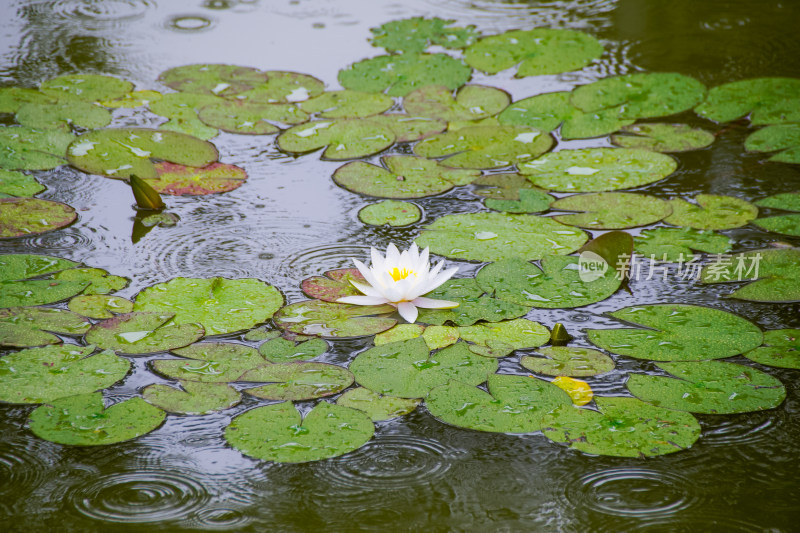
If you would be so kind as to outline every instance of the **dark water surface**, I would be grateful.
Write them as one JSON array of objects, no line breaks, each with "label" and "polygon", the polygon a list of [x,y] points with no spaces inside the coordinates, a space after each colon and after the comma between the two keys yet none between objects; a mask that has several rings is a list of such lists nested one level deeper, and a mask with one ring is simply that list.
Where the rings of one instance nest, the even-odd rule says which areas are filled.
[{"label": "dark water surface", "polygon": [[[247,458],[224,443],[223,430],[232,417],[258,404],[252,397],[224,413],[200,417],[170,415],[161,429],[132,442],[97,448],[71,448],[40,440],[24,427],[31,407],[0,405],[0,531],[164,531],[197,530],[270,531],[560,531],[591,532],[800,531],[800,372],[766,368],[787,386],[787,399],[781,407],[767,412],[727,416],[698,416],[704,433],[691,450],[646,460],[586,456],[536,435],[517,436],[483,433],[446,426],[421,409],[407,417],[377,424],[375,438],[360,450],[340,458],[302,465],[271,464]],[[800,5],[797,1],[587,0],[538,2],[311,0],[61,0],[41,1],[3,0],[0,10],[0,83],[30,86],[62,73],[99,72],[131,79],[140,88],[164,89],[154,81],[160,71],[180,64],[217,62],[310,73],[336,88],[336,71],[354,61],[382,53],[368,44],[369,28],[393,19],[419,15],[449,17],[487,33],[541,26],[582,30],[601,38],[608,51],[601,60],[576,73],[514,80],[510,70],[490,78],[477,73],[471,82],[500,86],[518,99],[639,70],[678,72],[696,77],[709,86],[756,76],[800,76]],[[347,265],[351,256],[363,256],[369,245],[410,244],[420,224],[408,229],[375,229],[359,223],[356,214],[368,201],[335,186],[329,176],[341,163],[320,161],[316,153],[296,159],[276,150],[273,136],[237,136],[224,133],[214,139],[224,162],[245,166],[251,178],[238,190],[217,196],[167,198],[170,210],[182,218],[177,227],[156,229],[133,245],[131,196],[126,184],[64,168],[36,174],[49,189],[41,197],[64,201],[79,210],[79,222],[58,232],[0,243],[0,253],[39,252],[81,261],[133,279],[120,296],[131,297],[144,287],[179,276],[257,277],[278,286],[290,302],[303,299],[298,286],[304,277]],[[726,127],[709,149],[679,155],[680,169],[669,179],[641,190],[665,198],[705,193],[733,195],[749,200],[800,189],[800,171],[796,166],[764,162],[765,156],[742,153],[748,127],[737,123]],[[730,287],[697,287],[675,280],[633,282],[633,296],[624,292],[582,310],[535,310],[528,316],[550,327],[560,320],[585,343],[583,329],[614,324],[600,313],[636,303],[688,302],[709,305],[739,313],[765,329],[800,327],[800,306],[756,304],[719,299]],[[464,189],[421,201],[427,222],[447,212],[482,210],[481,203]],[[624,378],[631,369],[652,370],[652,363],[619,358],[615,372],[588,380],[597,394],[625,394]],[[146,370],[147,358],[137,357],[130,377],[105,393],[112,401],[127,398],[148,384],[165,381]],[[747,228],[725,232],[737,239],[736,251],[756,248],[779,238]],[[336,342],[326,359],[342,364],[367,345],[367,341]],[[115,113],[115,126],[157,124],[138,110]],[[515,358],[501,361],[501,371],[521,374]],[[560,146],[606,146],[604,139],[564,143]],[[703,123],[689,113],[674,120]]]}]

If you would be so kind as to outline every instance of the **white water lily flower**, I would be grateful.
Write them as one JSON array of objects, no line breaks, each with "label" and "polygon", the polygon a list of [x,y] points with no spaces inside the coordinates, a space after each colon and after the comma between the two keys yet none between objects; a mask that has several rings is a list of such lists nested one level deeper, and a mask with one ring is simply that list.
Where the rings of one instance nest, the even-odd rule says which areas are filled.
[{"label": "white water lily flower", "polygon": [[457,302],[427,298],[423,296],[441,285],[453,276],[458,269],[457,267],[440,272],[443,266],[443,260],[431,270],[429,260],[429,251],[427,247],[420,253],[416,244],[412,244],[410,249],[401,253],[394,244],[389,244],[385,258],[375,248],[371,248],[372,265],[368,268],[357,259],[351,259],[369,284],[365,285],[350,281],[364,296],[351,296],[339,298],[337,302],[361,305],[375,305],[388,304],[396,307],[400,315],[410,323],[414,323],[418,315],[418,308],[448,309],[458,306]]}]

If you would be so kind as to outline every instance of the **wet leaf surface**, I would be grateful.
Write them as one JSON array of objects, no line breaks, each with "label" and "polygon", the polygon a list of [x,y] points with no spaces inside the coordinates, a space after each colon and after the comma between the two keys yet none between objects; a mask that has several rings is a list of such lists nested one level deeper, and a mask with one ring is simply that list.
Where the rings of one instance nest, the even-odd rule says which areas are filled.
[{"label": "wet leaf surface", "polygon": [[413,412],[422,401],[418,399],[407,399],[390,396],[382,396],[368,389],[362,387],[358,387],[347,391],[335,401],[339,405],[362,411],[368,415],[373,422],[393,419]]},{"label": "wet leaf surface", "polygon": [[0,239],[6,239],[39,234],[56,230],[69,225],[77,219],[77,215],[72,207],[59,202],[35,198],[0,198]]},{"label": "wet leaf surface", "polygon": [[97,105],[77,100],[62,100],[52,103],[30,103],[22,105],[16,113],[16,121],[26,127],[38,129],[60,129],[67,132],[71,126],[88,129],[95,129],[107,126],[111,121],[111,113],[106,109]]},{"label": "wet leaf surface", "polygon": [[290,128],[282,133],[277,137],[277,145],[281,150],[292,153],[305,153],[326,147],[322,155],[325,159],[336,160],[342,160],[359,158],[377,153],[391,146],[396,141],[396,137],[389,127],[366,120],[352,119],[345,119],[337,121],[314,121]]},{"label": "wet leaf surface", "polygon": [[653,256],[657,260],[675,262],[680,261],[687,262],[695,258],[691,250],[709,253],[720,254],[730,251],[732,240],[728,237],[710,230],[701,230],[690,228],[672,228],[660,227],[652,229],[646,229],[634,238],[636,252],[647,257]]},{"label": "wet leaf surface", "polygon": [[552,346],[537,349],[536,354],[541,354],[547,357],[523,356],[520,361],[521,365],[530,371],[547,375],[558,376],[585,377],[599,375],[613,370],[615,365],[613,360],[607,355],[596,350],[578,347],[560,346]]},{"label": "wet leaf surface", "polygon": [[202,342],[172,351],[184,359],[160,359],[153,362],[153,368],[159,373],[167,377],[181,381],[194,381],[208,383],[222,383],[238,381],[243,374],[250,370],[270,363],[255,348],[240,344],[223,342]]},{"label": "wet leaf surface", "polygon": [[794,329],[778,329],[764,332],[764,341],[763,345],[743,354],[750,360],[770,367],[800,369],[800,330]]},{"label": "wet leaf surface", "polygon": [[406,96],[409,92],[426,85],[440,85],[452,90],[466,83],[471,75],[471,69],[461,61],[445,54],[404,54],[400,55],[383,55],[359,61],[340,71],[337,78],[340,84],[347,89],[373,93],[384,92],[390,96]]},{"label": "wet leaf surface", "polygon": [[626,148],[636,148],[647,149],[659,152],[678,152],[695,150],[703,148],[712,144],[715,138],[713,134],[700,128],[692,128],[685,124],[651,123],[623,126],[621,130],[622,134],[612,135],[611,140],[615,145]]},{"label": "wet leaf surface", "polygon": [[390,200],[385,200],[367,206],[361,209],[358,214],[359,219],[366,224],[377,226],[388,225],[394,227],[403,226],[407,226],[419,221],[422,215],[420,208],[415,204],[409,202],[405,202]]},{"label": "wet leaf surface", "polygon": [[664,219],[666,223],[674,225],[704,230],[718,230],[735,228],[745,225],[757,217],[759,208],[748,202],[738,198],[727,196],[700,194],[694,198],[696,204],[675,197],[669,201],[673,213]]},{"label": "wet leaf surface", "polygon": [[259,353],[271,362],[278,363],[297,361],[306,361],[317,357],[325,353],[328,349],[328,343],[322,339],[316,338],[298,343],[279,337],[262,344],[259,348]]},{"label": "wet leaf surface", "polygon": [[0,198],[5,197],[32,197],[39,193],[44,191],[46,187],[40,184],[34,177],[20,172],[4,170],[0,169]]},{"label": "wet leaf surface", "polygon": [[326,271],[323,276],[316,276],[306,279],[301,282],[301,286],[303,293],[310,297],[329,302],[336,302],[337,299],[348,296],[360,295],[361,293],[352,285],[351,281],[363,284],[367,283],[365,279],[357,269],[353,268]]},{"label": "wet leaf surface", "polygon": [[243,185],[248,176],[245,170],[235,165],[216,163],[212,163],[203,167],[195,167],[166,162],[159,162],[154,165],[158,177],[144,180],[159,193],[173,195],[201,195],[214,194],[232,191]]},{"label": "wet leaf surface", "polygon": [[549,342],[550,334],[548,329],[540,323],[523,318],[488,324],[481,324],[457,328],[461,339],[473,344],[469,348],[474,353],[490,357],[503,356],[509,354],[512,350],[534,348]]},{"label": "wet leaf surface", "polygon": [[571,196],[558,199],[550,205],[550,209],[564,211],[578,211],[583,212],[578,214],[556,215],[554,219],[564,224],[590,229],[622,229],[653,224],[671,214],[672,210],[666,201],[647,195],[630,193],[606,192]]},{"label": "wet leaf surface", "polygon": [[58,129],[35,129],[23,126],[0,126],[0,144],[3,148],[0,152],[0,168],[12,170],[43,170],[52,169],[67,163],[65,155],[68,147],[75,137],[69,132]]},{"label": "wet leaf surface", "polygon": [[106,294],[122,289],[128,285],[129,280],[123,277],[109,274],[107,270],[96,268],[78,268],[63,270],[54,274],[52,279],[63,281],[70,281],[87,282],[88,286],[83,291],[83,295]]},{"label": "wet leaf surface", "polygon": [[79,335],[85,333],[92,324],[81,316],[72,312],[60,309],[48,308],[33,308],[19,307],[17,308],[0,309],[0,346],[25,347],[38,346],[61,343],[61,339],[51,333],[71,335]]},{"label": "wet leaf surface", "polygon": [[69,98],[86,102],[95,102],[101,100],[113,99],[121,97],[133,90],[133,83],[109,76],[93,74],[74,74],[55,77],[40,84],[40,92],[56,98]]},{"label": "wet leaf surface", "polygon": [[728,297],[759,302],[793,302],[800,301],[800,249],[794,248],[776,249],[757,250],[739,254],[713,262],[702,269],[701,278],[703,283],[749,282],[733,291]]},{"label": "wet leaf surface", "polygon": [[800,121],[800,80],[793,78],[756,78],[727,83],[713,88],[708,92],[706,100],[695,108],[695,112],[701,116],[717,122],[729,122],[748,115],[752,125],[780,124]]},{"label": "wet leaf surface", "polygon": [[143,388],[142,397],[146,402],[168,412],[189,415],[201,415],[224,410],[237,405],[241,400],[241,394],[235,389],[227,384],[217,383],[204,383],[189,381],[179,382],[180,389],[169,385],[161,384],[153,384]]},{"label": "wet leaf surface", "polygon": [[353,374],[345,368],[332,364],[313,362],[284,362],[261,366],[249,371],[242,375],[240,380],[250,382],[264,382],[270,384],[245,389],[246,393],[256,397],[269,400],[298,401],[314,399],[329,396],[340,392],[350,386],[354,380]]},{"label": "wet leaf surface", "polygon": [[480,120],[497,114],[504,110],[510,102],[510,96],[503,90],[492,87],[477,85],[466,85],[457,90],[454,98],[451,90],[444,86],[428,85],[415,90],[404,97],[403,102],[403,107],[410,115],[435,118],[450,122]]},{"label": "wet leaf surface", "polygon": [[265,83],[268,79],[266,74],[254,68],[221,64],[195,64],[176,67],[166,70],[160,74],[158,80],[165,85],[178,91],[219,96],[233,95]]},{"label": "wet leaf surface", "polygon": [[484,294],[473,278],[459,278],[449,280],[433,291],[427,294],[427,297],[452,301],[459,303],[457,307],[450,309],[419,309],[419,321],[425,323],[436,325],[442,325],[449,322],[459,326],[469,326],[483,320],[490,322],[495,322],[522,317],[530,310],[530,306],[500,300]]},{"label": "wet leaf surface", "polygon": [[111,318],[117,314],[128,313],[133,311],[133,302],[120,297],[101,294],[94,294],[92,295],[81,295],[73,297],[68,304],[70,310],[82,316],[97,319],[102,319]]},{"label": "wet leaf surface", "polygon": [[307,113],[317,113],[320,117],[333,119],[340,118],[360,118],[379,114],[388,110],[394,105],[394,101],[391,97],[378,93],[370,93],[347,90],[327,92],[301,103],[300,108]]},{"label": "wet leaf surface", "polygon": [[460,27],[451,25],[456,21],[443,19],[436,17],[431,18],[413,17],[388,22],[377,28],[370,28],[373,35],[371,41],[373,46],[384,48],[389,52],[420,53],[432,45],[439,45],[449,49],[456,49],[463,48],[473,43],[480,35],[474,26]]},{"label": "wet leaf surface", "polygon": [[184,323],[176,325],[172,320],[174,315],[170,313],[134,312],[119,315],[96,324],[86,333],[86,341],[97,345],[102,349],[108,349],[124,354],[147,354],[161,352],[189,345],[203,337],[205,330],[198,324],[188,324]]},{"label": "wet leaf surface", "polygon": [[201,108],[198,113],[198,117],[205,125],[231,133],[251,135],[264,135],[280,132],[279,126],[300,124],[306,122],[309,118],[308,114],[291,104],[263,104],[246,101],[224,101],[209,104]]},{"label": "wet leaf surface", "polygon": [[789,163],[800,163],[800,124],[788,124],[780,125],[768,126],[751,134],[745,141],[745,147],[748,151],[761,152],[779,152],[769,158],[770,161]]},{"label": "wet leaf surface", "polygon": [[379,306],[364,306],[327,302],[320,300],[308,300],[295,303],[282,308],[274,317],[275,324],[280,328],[286,331],[297,334],[318,336],[324,338],[345,338],[372,335],[391,328],[398,322],[394,319],[384,316],[395,312],[395,308],[387,305]]}]

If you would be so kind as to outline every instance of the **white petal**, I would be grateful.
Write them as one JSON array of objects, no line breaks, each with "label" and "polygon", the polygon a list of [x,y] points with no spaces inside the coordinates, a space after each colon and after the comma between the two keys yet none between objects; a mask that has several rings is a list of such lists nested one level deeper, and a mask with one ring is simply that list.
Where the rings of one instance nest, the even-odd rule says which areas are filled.
[{"label": "white petal", "polygon": [[397,307],[399,313],[406,321],[410,323],[414,323],[418,316],[418,311],[414,304],[410,302],[400,302]]},{"label": "white petal", "polygon": [[374,287],[368,285],[364,285],[360,283],[350,280],[350,283],[358,290],[365,295],[379,297],[383,297],[382,292]]},{"label": "white petal", "polygon": [[396,265],[400,257],[400,253],[396,246],[392,243],[390,243],[387,248],[386,258],[386,262],[387,266],[392,265]]},{"label": "white petal", "polygon": [[434,299],[423,297],[418,297],[411,302],[416,306],[424,308],[437,309],[448,309],[457,307],[460,303],[451,301]]},{"label": "white petal", "polygon": [[378,279],[373,275],[372,271],[359,261],[355,259],[351,259],[357,268],[362,275],[369,284],[374,287],[380,287],[381,285]]},{"label": "white petal", "polygon": [[425,270],[429,270],[429,248],[427,247],[421,252],[419,260],[420,265],[425,266]]},{"label": "white petal", "polygon": [[359,305],[366,305],[370,306],[375,305],[379,305],[387,303],[387,299],[382,297],[368,296],[350,296],[346,297],[343,297],[336,300],[339,303],[345,303]]},{"label": "white petal", "polygon": [[370,249],[371,256],[372,268],[378,270],[383,270],[384,258],[376,248],[372,247]]},{"label": "white petal", "polygon": [[454,267],[443,272],[439,274],[434,278],[430,280],[426,288],[426,293],[431,291],[438,287],[444,283],[448,280],[458,271],[458,267]]}]

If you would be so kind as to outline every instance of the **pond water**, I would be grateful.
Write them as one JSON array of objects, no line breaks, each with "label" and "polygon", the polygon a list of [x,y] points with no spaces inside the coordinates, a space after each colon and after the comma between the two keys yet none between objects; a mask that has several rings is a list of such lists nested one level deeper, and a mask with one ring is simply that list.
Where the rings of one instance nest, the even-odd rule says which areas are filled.
[{"label": "pond water", "polygon": [[[703,435],[690,449],[658,457],[638,459],[586,455],[534,434],[514,435],[478,432],[442,424],[421,407],[407,416],[377,423],[374,438],[358,450],[337,458],[297,465],[266,462],[245,456],[224,441],[224,429],[235,416],[265,402],[249,396],[233,409],[201,417],[169,415],[162,427],[140,438],[111,446],[69,447],[41,440],[27,429],[28,405],[0,404],[0,529],[4,531],[191,531],[195,530],[274,531],[796,531],[800,513],[800,395],[797,370],[759,367],[785,383],[787,399],[774,410],[732,415],[698,415]],[[593,0],[526,2],[465,1],[221,0],[6,0],[0,8],[0,82],[31,87],[60,74],[99,72],[134,81],[136,88],[166,90],[154,80],[167,68],[194,63],[225,63],[308,73],[337,89],[337,72],[353,62],[382,53],[368,43],[369,28],[414,15],[450,18],[488,34],[539,27],[582,30],[600,39],[607,53],[583,69],[559,75],[513,78],[513,68],[492,76],[475,72],[470,82],[500,87],[517,100],[536,94],[570,89],[605,77],[642,71],[676,72],[695,77],[709,87],[736,80],[766,76],[800,77],[799,6],[796,2]],[[367,257],[370,246],[411,245],[421,227],[446,214],[487,210],[464,186],[438,196],[413,200],[423,209],[422,221],[406,228],[371,227],[358,221],[358,210],[373,201],[336,186],[330,177],[342,162],[320,160],[317,152],[297,158],[277,150],[273,137],[221,134],[213,139],[223,162],[245,167],[250,177],[244,186],[222,195],[167,197],[168,210],[181,219],[174,227],[135,228],[133,199],[126,184],[64,166],[35,174],[48,189],[38,197],[68,203],[79,212],[76,224],[42,235],[0,241],[0,253],[34,253],[63,257],[130,278],[130,284],[116,294],[130,299],[145,287],[180,276],[262,279],[279,288],[289,304],[303,299],[301,280]],[[717,139],[707,149],[677,154],[679,168],[668,179],[636,190],[666,199],[708,193],[752,200],[800,189],[798,166],[767,161],[765,154],[745,153],[744,140],[753,129],[742,121],[719,127],[687,111],[672,120],[713,130]],[[665,280],[632,280],[630,292],[620,291],[600,303],[574,309],[535,309],[526,316],[549,327],[560,321],[587,348],[586,330],[619,325],[603,313],[634,305],[672,302],[705,305],[739,314],[764,329],[800,328],[800,305],[756,303],[722,298],[732,291],[726,284],[700,287],[671,275]],[[615,370],[587,380],[597,396],[629,395],[624,384],[630,371],[656,372],[654,363],[617,356]],[[103,393],[110,402],[128,399],[150,384],[168,382],[149,371],[150,356],[137,356],[129,376]],[[762,248],[777,240],[798,246],[800,239],[767,232],[752,225],[722,232],[735,239],[734,252]],[[345,365],[372,342],[368,338],[333,342],[321,361]],[[164,120],[137,109],[116,112],[113,125],[154,127]],[[559,149],[612,146],[606,137],[559,143]],[[528,375],[514,356],[500,360],[500,372]],[[448,260],[461,268],[459,276],[473,275],[481,264]],[[411,153],[402,143],[388,153]],[[238,334],[224,337],[246,343]]]}]

